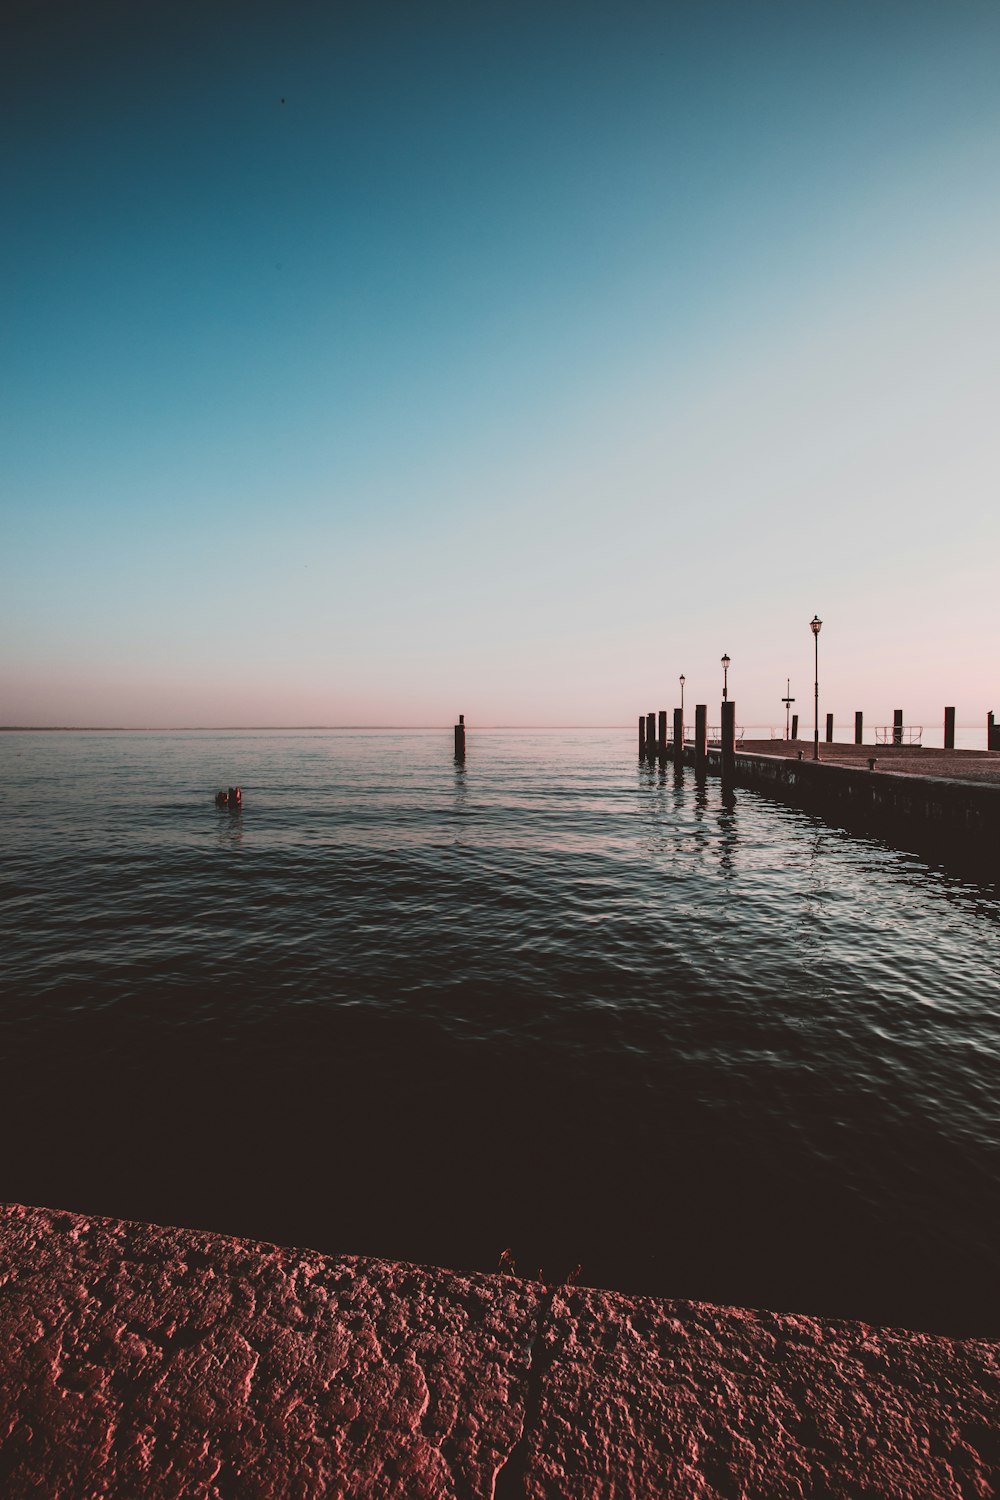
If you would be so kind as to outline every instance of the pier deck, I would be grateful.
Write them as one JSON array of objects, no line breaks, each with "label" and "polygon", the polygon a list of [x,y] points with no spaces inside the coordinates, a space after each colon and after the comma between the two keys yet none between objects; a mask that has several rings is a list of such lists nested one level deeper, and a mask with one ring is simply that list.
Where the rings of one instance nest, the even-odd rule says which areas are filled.
[{"label": "pier deck", "polygon": [[[852,743],[820,742],[820,762],[866,770],[869,757],[877,758],[877,771],[932,778],[990,782],[1000,785],[1000,752],[946,749],[905,745],[857,745]],[[767,740],[740,741],[738,750],[742,753],[797,759],[800,751],[805,759],[812,760],[813,740]]]}]

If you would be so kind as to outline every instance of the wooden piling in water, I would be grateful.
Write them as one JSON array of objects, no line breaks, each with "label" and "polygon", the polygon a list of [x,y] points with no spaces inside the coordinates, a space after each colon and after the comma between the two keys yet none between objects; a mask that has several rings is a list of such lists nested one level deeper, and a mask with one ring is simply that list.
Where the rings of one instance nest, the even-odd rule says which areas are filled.
[{"label": "wooden piling in water", "polygon": [[707,762],[707,705],[701,704],[696,706],[695,715],[695,762],[697,770],[704,772]]},{"label": "wooden piling in water", "polygon": [[646,752],[647,758],[650,762],[655,758],[656,752],[656,716],[654,711],[647,714],[646,738]]},{"label": "wooden piling in water", "polygon": [[644,760],[646,755],[646,722],[645,715],[639,715],[638,732],[639,736],[638,743],[639,760]]},{"label": "wooden piling in water", "polygon": [[946,706],[944,710],[944,749],[955,749],[955,706]]},{"label": "wooden piling in water", "polygon": [[660,710],[658,718],[658,758],[661,766],[666,764],[667,756],[667,710]]},{"label": "wooden piling in water", "polygon": [[826,743],[832,743],[834,735],[834,717],[833,713],[827,713],[826,718]]},{"label": "wooden piling in water", "polygon": [[893,744],[897,745],[901,745],[903,741],[903,709],[895,709],[893,717]]},{"label": "wooden piling in water", "polygon": [[855,744],[859,745],[863,744],[863,711],[855,711]]},{"label": "wooden piling in water", "polygon": [[673,756],[675,767],[680,768],[683,764],[683,717],[681,708],[675,708],[673,712]]},{"label": "wooden piling in water", "polygon": [[466,732],[465,727],[464,714],[460,714],[459,721],[454,727],[454,746],[455,760],[464,761],[466,754]]},{"label": "wooden piling in water", "polygon": [[721,706],[721,750],[722,772],[723,777],[728,777],[732,775],[735,765],[735,700],[724,700]]}]

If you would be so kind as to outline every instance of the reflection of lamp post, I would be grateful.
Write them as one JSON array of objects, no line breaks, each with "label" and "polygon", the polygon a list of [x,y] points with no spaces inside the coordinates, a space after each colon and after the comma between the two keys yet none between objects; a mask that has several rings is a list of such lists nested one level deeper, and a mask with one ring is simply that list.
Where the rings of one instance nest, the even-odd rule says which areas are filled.
[{"label": "reflection of lamp post", "polygon": [[818,698],[818,639],[822,623],[818,616],[814,616],[809,624],[814,636],[815,658],[814,691],[814,752],[813,759],[819,761]]},{"label": "reflection of lamp post", "polygon": [[684,733],[684,693],[685,677],[682,673],[679,678],[681,698],[680,704],[681,710],[681,738],[683,743]]},{"label": "reflection of lamp post", "polygon": [[731,661],[727,653],[721,659],[724,675],[724,680],[723,701],[727,701],[728,697],[727,684],[727,677],[728,671]]},{"label": "reflection of lamp post", "polygon": [[790,710],[790,705],[796,700],[790,694],[790,678],[786,680],[786,697],[781,700],[786,705],[786,741],[790,739],[790,728],[789,724]]}]

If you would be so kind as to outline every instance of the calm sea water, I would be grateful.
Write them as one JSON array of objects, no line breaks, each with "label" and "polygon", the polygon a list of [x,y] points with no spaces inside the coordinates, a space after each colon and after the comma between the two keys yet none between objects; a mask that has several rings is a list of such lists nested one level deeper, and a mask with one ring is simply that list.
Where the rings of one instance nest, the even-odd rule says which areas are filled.
[{"label": "calm sea water", "polygon": [[[583,1282],[669,1295],[867,1318],[956,1333],[1000,1334],[995,1282],[1000,1172],[1000,899],[997,892],[753,794],[636,763],[632,731],[471,732],[465,768],[451,760],[450,732],[58,733],[1,735],[3,955],[0,1036],[1,1197],[256,1235],[282,1242],[491,1270],[509,1248],[521,1273],[559,1280],[579,1264]],[[213,792],[239,781],[243,810],[216,810]]]}]

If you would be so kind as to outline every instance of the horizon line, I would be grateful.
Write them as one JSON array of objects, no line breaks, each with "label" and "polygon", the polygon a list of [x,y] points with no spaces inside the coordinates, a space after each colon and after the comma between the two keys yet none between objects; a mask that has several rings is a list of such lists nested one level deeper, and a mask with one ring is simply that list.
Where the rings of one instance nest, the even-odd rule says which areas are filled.
[{"label": "horizon line", "polygon": [[[288,732],[376,731],[380,732],[445,731],[454,725],[445,722],[429,724],[234,724],[212,725],[207,724],[169,725],[56,725],[0,724],[0,733],[46,733],[51,732],[96,733]],[[625,723],[495,723],[465,724],[466,729],[501,730],[532,730],[611,729],[636,730],[636,721]],[[777,720],[769,721],[744,721],[744,728],[781,728]],[[955,729],[979,729],[982,721],[955,722]],[[811,732],[806,738],[812,740]],[[845,720],[842,727],[851,721]]]}]

